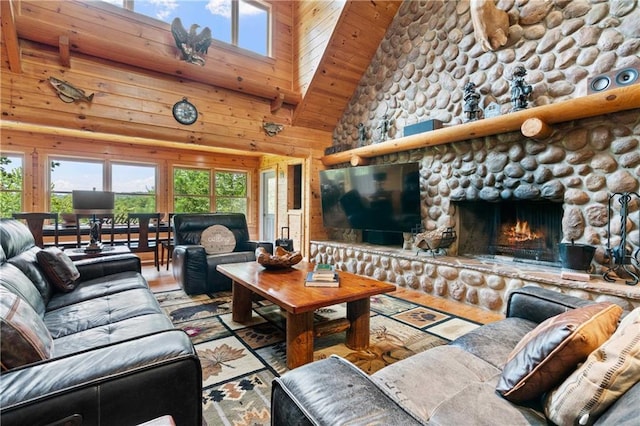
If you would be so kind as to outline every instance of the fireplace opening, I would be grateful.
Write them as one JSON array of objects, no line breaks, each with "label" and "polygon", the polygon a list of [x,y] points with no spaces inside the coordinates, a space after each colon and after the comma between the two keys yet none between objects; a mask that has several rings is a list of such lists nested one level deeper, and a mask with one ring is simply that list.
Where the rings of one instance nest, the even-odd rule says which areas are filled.
[{"label": "fireplace opening", "polygon": [[525,201],[519,200],[494,203],[478,201],[456,203],[459,214],[459,231],[458,253],[465,255],[477,255],[504,256],[513,257],[514,260],[559,263],[558,245],[562,239],[562,204],[548,201]]}]

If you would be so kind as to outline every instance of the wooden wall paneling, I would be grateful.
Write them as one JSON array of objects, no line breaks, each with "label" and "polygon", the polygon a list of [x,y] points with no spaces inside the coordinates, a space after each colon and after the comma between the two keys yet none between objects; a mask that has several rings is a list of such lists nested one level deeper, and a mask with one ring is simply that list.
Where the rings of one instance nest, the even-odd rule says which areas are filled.
[{"label": "wooden wall paneling", "polygon": [[[11,120],[34,121],[35,117],[48,121],[44,124],[111,132],[122,132],[144,137],[178,141],[249,151],[271,152],[302,157],[308,155],[305,145],[327,146],[331,142],[327,134],[286,126],[286,131],[273,138],[266,137],[262,129],[262,122],[269,120],[286,123],[291,111],[283,109],[274,115],[270,113],[270,103],[248,95],[232,94],[227,90],[190,82],[181,82],[177,93],[174,78],[159,75],[145,76],[141,71],[122,66],[114,67],[85,58],[74,63],[74,68],[57,77],[65,78],[71,83],[96,96],[91,104],[80,103],[64,104],[57,97],[46,78],[58,68],[56,53],[37,51],[40,56],[48,57],[51,69],[36,62],[28,62],[24,65],[32,74],[10,79],[3,75],[2,82],[4,93],[11,93],[11,88],[19,88],[14,93],[21,93],[20,97],[13,98],[10,108],[2,99]],[[194,126],[181,126],[176,123],[169,109],[179,98],[186,95],[201,110],[201,117]],[[41,107],[46,113],[24,108],[24,104]],[[117,122],[103,121],[103,117]],[[53,105],[56,111],[49,110]],[[109,78],[101,77],[102,73]]]},{"label": "wooden wall paneling", "polygon": [[3,49],[7,56],[10,70],[15,73],[21,73],[20,48],[15,21],[14,1],[5,0],[0,2],[0,17],[2,37]]},{"label": "wooden wall paneling", "polygon": [[295,28],[294,59],[297,64],[297,75],[294,74],[294,83],[304,96],[322,56],[345,2],[343,1],[324,2],[316,1],[309,2],[295,2],[296,23]]},{"label": "wooden wall paneling", "polygon": [[[294,115],[294,124],[328,131],[333,130],[344,109],[371,60],[381,41],[401,2],[392,0],[388,1],[364,2],[351,0],[346,2],[311,82],[302,103],[296,109]],[[356,55],[348,54],[355,51],[360,52]],[[330,104],[330,108],[323,107]]]},{"label": "wooden wall paneling", "polygon": [[[177,59],[177,52],[168,24],[160,23],[153,25],[150,21],[111,5],[70,1],[34,2],[23,0],[20,14],[16,19],[19,36],[51,45],[57,45],[59,35],[69,35],[73,50],[85,54],[168,74],[180,76],[271,99],[279,93],[285,93],[285,102],[294,105],[299,101],[300,95],[291,89],[292,85],[291,46],[274,46],[278,58],[251,57],[240,49],[217,42],[212,43],[207,56],[207,63],[203,68]],[[275,31],[287,31],[291,22],[275,25]],[[290,38],[290,34],[282,34],[275,38],[279,44]],[[281,6],[275,1],[274,9],[291,7],[286,4]],[[118,42],[118,49],[113,49],[113,41]],[[276,13],[276,20],[285,15]],[[75,28],[72,33],[68,28]]]}]

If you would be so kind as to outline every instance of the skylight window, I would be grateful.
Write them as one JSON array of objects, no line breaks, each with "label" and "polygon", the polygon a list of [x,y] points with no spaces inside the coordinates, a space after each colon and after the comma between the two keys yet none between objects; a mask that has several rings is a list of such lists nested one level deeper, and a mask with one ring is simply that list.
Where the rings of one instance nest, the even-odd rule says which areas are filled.
[{"label": "skylight window", "polygon": [[191,25],[196,24],[201,28],[209,27],[215,40],[223,42],[266,56],[271,56],[271,5],[259,0],[105,0],[111,3],[170,24],[175,17],[179,17],[184,27],[188,29]]}]

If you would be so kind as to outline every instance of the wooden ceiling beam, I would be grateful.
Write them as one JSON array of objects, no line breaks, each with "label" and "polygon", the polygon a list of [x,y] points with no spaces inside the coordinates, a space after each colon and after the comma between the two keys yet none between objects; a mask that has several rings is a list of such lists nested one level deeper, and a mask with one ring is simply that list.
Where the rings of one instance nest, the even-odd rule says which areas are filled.
[{"label": "wooden ceiling beam", "polygon": [[60,59],[61,65],[67,68],[70,68],[70,54],[69,37],[65,35],[59,36],[59,49]]},{"label": "wooden ceiling beam", "polygon": [[7,51],[9,66],[10,70],[15,73],[21,73],[20,48],[15,20],[15,16],[13,8],[14,0],[1,0],[0,4],[1,24],[5,45]]}]

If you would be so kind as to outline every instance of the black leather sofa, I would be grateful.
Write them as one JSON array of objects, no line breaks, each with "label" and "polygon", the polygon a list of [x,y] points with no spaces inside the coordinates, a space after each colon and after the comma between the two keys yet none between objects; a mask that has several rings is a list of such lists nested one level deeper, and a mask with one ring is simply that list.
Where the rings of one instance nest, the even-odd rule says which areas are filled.
[{"label": "black leather sofa", "polygon": [[[38,259],[39,247],[35,246],[33,236],[23,223],[11,219],[1,219],[0,224],[0,309],[3,327],[0,386],[0,421],[1,425],[135,425],[170,414],[178,425],[202,425],[201,366],[196,352],[186,333],[174,328],[168,316],[164,314],[141,273],[140,259],[133,254],[117,255],[73,262],[79,273],[74,289],[64,291],[56,287]],[[40,355],[36,359],[16,351],[25,340],[38,345]],[[11,340],[17,335],[27,339]]]},{"label": "black leather sofa", "polygon": [[[532,402],[520,405],[506,400],[496,392],[496,385],[509,354],[525,335],[546,319],[572,309],[588,305],[593,302],[536,287],[527,287],[511,292],[506,318],[480,327],[460,337],[447,345],[435,347],[392,364],[369,376],[345,359],[335,356],[299,367],[273,380],[271,404],[272,426],[329,425],[475,425],[550,425],[540,402]],[[599,418],[586,420],[584,424],[607,425],[637,425],[640,380],[615,401]],[[638,342],[634,342],[637,357]]]},{"label": "black leather sofa", "polygon": [[[231,280],[216,270],[217,265],[221,264],[254,261],[256,260],[255,252],[258,247],[264,247],[269,253],[273,253],[273,244],[269,242],[259,242],[250,240],[245,214],[237,213],[211,213],[209,214],[175,214],[174,219],[174,250],[172,255],[173,271],[173,276],[187,294],[203,294],[227,290],[231,290]],[[208,254],[200,239],[204,230],[215,225],[220,225],[225,227],[232,233],[235,240],[235,246],[227,251],[220,253]]]}]

